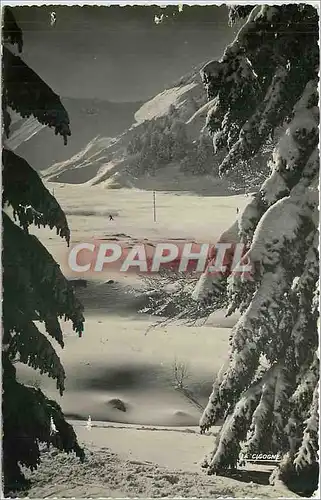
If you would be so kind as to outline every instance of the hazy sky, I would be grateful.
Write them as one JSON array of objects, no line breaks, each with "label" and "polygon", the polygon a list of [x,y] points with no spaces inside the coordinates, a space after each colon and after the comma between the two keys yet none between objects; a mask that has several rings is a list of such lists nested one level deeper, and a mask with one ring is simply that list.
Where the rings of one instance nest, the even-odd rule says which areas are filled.
[{"label": "hazy sky", "polygon": [[[80,7],[52,6],[50,7],[15,7],[14,11],[16,18],[24,33],[24,48],[22,57],[59,95],[66,97],[80,97],[97,98],[115,101],[130,101],[145,100],[159,92],[189,71],[196,65],[221,56],[226,44],[232,41],[235,30],[227,25],[227,7],[207,6],[184,6],[183,12],[179,14],[173,6],[177,14],[158,26],[154,22],[154,15],[166,12],[158,6],[138,7]],[[56,13],[57,23],[52,27],[50,23],[50,13],[53,9]]]}]

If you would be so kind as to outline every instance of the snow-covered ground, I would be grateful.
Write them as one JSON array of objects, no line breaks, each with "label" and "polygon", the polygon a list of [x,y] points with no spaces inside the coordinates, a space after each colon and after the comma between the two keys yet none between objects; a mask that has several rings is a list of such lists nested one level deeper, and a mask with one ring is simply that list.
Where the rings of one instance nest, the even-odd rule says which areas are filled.
[{"label": "snow-covered ground", "polygon": [[[77,291],[86,308],[85,332],[81,340],[72,332],[70,324],[64,324],[65,348],[60,354],[67,373],[66,391],[63,397],[59,398],[51,381],[24,368],[20,370],[20,376],[30,383],[41,387],[45,392],[59,401],[87,451],[86,462],[81,465],[76,459],[54,451],[44,452],[42,464],[37,472],[31,473],[33,484],[28,494],[32,497],[197,497],[252,497],[261,498],[294,497],[279,486],[268,486],[268,472],[266,467],[249,466],[233,477],[207,476],[200,463],[211,450],[217,427],[209,435],[200,435],[197,427],[202,408],[206,404],[214,377],[227,354],[230,329],[238,317],[226,318],[224,311],[215,312],[203,327],[190,327],[176,324],[147,330],[156,319],[138,314],[139,300],[126,293],[126,287],[136,285],[139,279],[134,275],[123,275],[115,272],[112,276],[100,275],[91,277],[87,287]],[[226,197],[200,197],[180,192],[157,192],[157,222],[153,222],[152,193],[135,190],[107,190],[102,187],[48,184],[66,212],[72,232],[72,241],[89,241],[94,238],[125,238],[127,242],[147,238],[167,241],[172,238],[215,241],[221,232],[232,223],[236,216],[236,208],[243,209],[250,199],[244,196]],[[45,230],[34,231],[60,263],[65,273],[71,275],[66,265],[67,248],[52,232]],[[194,402],[176,388],[175,366],[184,367],[183,385],[193,394]],[[114,221],[109,221],[108,213],[114,214]],[[90,415],[92,424],[90,428],[86,423]],[[108,278],[113,278],[114,283],[107,283]]]},{"label": "snow-covered ground", "polygon": [[43,453],[42,462],[38,470],[33,473],[34,485],[29,492],[29,498],[161,498],[298,498],[280,484],[273,486],[267,485],[269,471],[268,467],[260,466],[240,469],[234,477],[209,476],[201,469],[200,461],[211,445],[213,436],[200,436],[195,428],[167,428],[114,425],[96,422],[89,431],[84,423],[72,422],[80,440],[86,446],[86,460],[82,465],[77,458],[53,451]]},{"label": "snow-covered ground", "polygon": [[[216,242],[219,236],[237,216],[236,211],[237,206],[241,212],[251,199],[243,195],[231,196],[198,196],[182,191],[156,191],[156,222],[153,221],[153,192],[134,189],[106,189],[101,185],[94,186],[53,183],[46,183],[47,186],[61,204],[67,216],[71,231],[71,244],[81,241],[90,241],[103,238],[134,241],[146,239],[159,241],[171,239]],[[39,236],[63,267],[64,271],[68,272],[66,265],[67,249],[65,242],[56,237],[53,231],[45,229],[40,231],[35,228],[34,233]],[[109,221],[109,214],[114,215],[114,221]],[[202,182],[206,185],[208,181],[205,177]],[[153,189],[159,189],[156,182]]]}]

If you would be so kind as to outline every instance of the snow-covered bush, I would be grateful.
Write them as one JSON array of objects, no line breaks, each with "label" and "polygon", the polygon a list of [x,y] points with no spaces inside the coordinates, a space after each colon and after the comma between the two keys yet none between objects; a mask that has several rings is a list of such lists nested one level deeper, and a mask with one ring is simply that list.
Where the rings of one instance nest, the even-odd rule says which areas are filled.
[{"label": "snow-covered bush", "polygon": [[[214,309],[227,305],[224,301],[224,288],[220,287],[220,293],[215,294],[213,293],[201,302],[193,299],[193,292],[199,280],[199,274],[192,272],[188,274],[184,272],[179,272],[172,269],[163,268],[157,275],[142,275],[144,292],[148,298],[148,304],[140,311],[142,312],[158,316],[162,319],[156,323],[157,325],[170,323],[174,320],[183,322],[187,324],[192,324],[205,322]],[[216,287],[220,286],[218,282]]]}]

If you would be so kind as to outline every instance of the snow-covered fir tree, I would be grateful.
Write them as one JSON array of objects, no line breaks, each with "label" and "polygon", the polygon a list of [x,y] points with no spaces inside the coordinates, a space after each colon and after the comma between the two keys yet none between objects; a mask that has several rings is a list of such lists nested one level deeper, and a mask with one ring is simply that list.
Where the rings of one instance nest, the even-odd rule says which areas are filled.
[{"label": "snow-covered fir tree", "polygon": [[209,174],[216,176],[218,175],[217,167],[219,166],[218,162],[214,160],[213,155],[213,150],[211,140],[209,136],[206,132],[201,132],[200,136],[197,143],[195,162],[193,173],[196,175]]},{"label": "snow-covered fir tree", "polygon": [[185,123],[177,118],[175,118],[171,127],[170,132],[173,139],[172,150],[172,158],[176,160],[180,160],[184,158],[187,154],[190,148],[190,143],[187,135]]},{"label": "snow-covered fir tree", "polygon": [[[318,44],[318,12],[313,6],[304,4],[277,5],[235,6],[230,9],[231,22],[244,18],[244,23],[232,44],[227,47],[221,60],[208,63],[201,72],[211,105],[207,120],[215,151],[225,150],[226,154],[220,166],[221,174],[232,174],[235,169],[246,171],[248,162],[259,154],[278,129],[278,140],[269,163],[270,174],[237,221],[238,240],[250,246],[243,261],[249,260],[253,268],[252,280],[232,274],[225,282],[230,314],[238,309],[242,315],[232,332],[229,357],[215,380],[210,398],[200,423],[202,433],[224,418],[215,447],[205,463],[209,473],[218,473],[237,466],[241,452],[272,452],[281,454],[282,460],[270,479],[280,478],[298,493],[312,494],[318,484],[318,396],[319,362],[317,354],[318,342],[318,277],[319,273],[318,234],[319,125],[318,92],[319,51]],[[198,284],[193,297],[200,302],[218,291],[213,278],[206,272]]]},{"label": "snow-covered fir tree", "polygon": [[[53,338],[62,348],[64,344],[59,318],[71,321],[74,329],[81,337],[84,321],[83,308],[74,295],[72,287],[62,274],[59,266],[37,238],[29,233],[29,227],[33,225],[55,228],[57,233],[69,243],[70,234],[65,215],[57,201],[45,187],[38,175],[27,162],[12,151],[4,147],[2,151],[3,169],[2,173],[3,191],[2,195],[3,249],[2,259],[3,267],[2,390],[2,422],[3,428],[2,451],[2,462],[5,494],[12,493],[28,485],[22,467],[35,470],[41,461],[40,444],[45,443],[67,452],[75,452],[80,459],[84,459],[84,451],[78,444],[76,435],[71,425],[66,422],[60,406],[54,401],[49,399],[40,389],[22,384],[17,379],[15,362],[23,363],[54,379],[61,395],[64,390],[65,372],[58,355],[49,339]],[[4,135],[10,135],[10,110],[14,110],[24,117],[34,116],[40,123],[54,128],[56,134],[62,136],[65,142],[70,134],[68,115],[59,98],[44,81],[10,50],[12,44],[17,46],[21,53],[23,44],[22,33],[11,11],[7,6],[4,11],[2,39],[3,43],[2,77],[3,81],[2,112]],[[39,329],[39,323],[43,323],[43,328]]]}]

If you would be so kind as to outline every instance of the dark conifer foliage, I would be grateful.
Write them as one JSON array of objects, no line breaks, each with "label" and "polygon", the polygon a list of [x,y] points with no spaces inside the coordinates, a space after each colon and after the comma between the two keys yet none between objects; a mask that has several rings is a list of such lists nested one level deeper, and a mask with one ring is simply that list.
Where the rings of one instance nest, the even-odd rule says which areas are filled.
[{"label": "dark conifer foliage", "polygon": [[[83,308],[74,295],[72,287],[62,274],[59,266],[37,238],[29,233],[29,225],[44,226],[56,229],[57,234],[69,243],[70,233],[65,215],[58,203],[43,184],[39,176],[25,160],[4,147],[2,152],[3,178],[2,218],[3,224],[3,316],[2,349],[3,394],[2,407],[3,437],[3,471],[6,495],[27,485],[21,466],[34,470],[40,463],[41,442],[67,452],[74,452],[83,461],[84,453],[78,444],[74,430],[65,420],[59,405],[45,396],[40,389],[23,385],[17,381],[15,363],[23,363],[54,379],[61,395],[64,391],[65,371],[50,339],[64,347],[63,336],[59,319],[70,320],[75,330],[81,337],[84,323]],[[14,18],[13,11],[6,6],[3,18],[3,40],[7,45],[3,49],[3,86],[2,107],[4,132],[8,136],[10,132],[10,107],[25,117],[33,115],[42,123],[54,128],[56,134],[60,134],[65,142],[70,134],[68,115],[59,98],[21,59],[10,51],[9,45],[17,45],[20,53],[23,45],[22,33]]]},{"label": "dark conifer foliage", "polygon": [[3,97],[5,104],[20,114],[23,118],[33,116],[41,123],[49,127],[53,127],[56,135],[61,134],[64,139],[64,143],[67,144],[67,137],[71,135],[68,115],[61,103],[60,99],[34,71],[27,66],[19,56],[15,56],[10,50],[4,47],[2,65],[3,63]]},{"label": "dark conifer foliage", "polygon": [[11,9],[5,8],[3,14],[3,27],[2,31],[3,41],[17,46],[19,53],[21,53],[23,48],[23,40],[22,31],[16,22],[15,18]]}]

